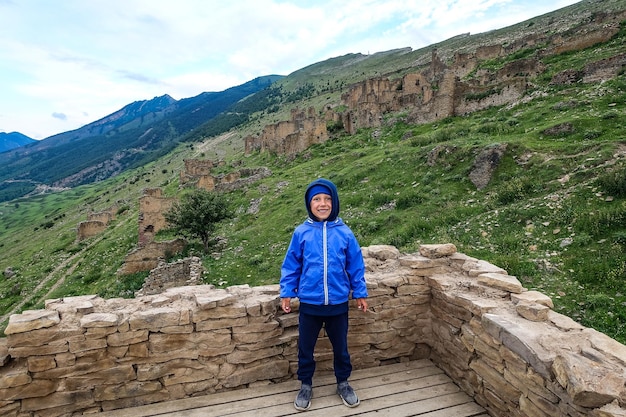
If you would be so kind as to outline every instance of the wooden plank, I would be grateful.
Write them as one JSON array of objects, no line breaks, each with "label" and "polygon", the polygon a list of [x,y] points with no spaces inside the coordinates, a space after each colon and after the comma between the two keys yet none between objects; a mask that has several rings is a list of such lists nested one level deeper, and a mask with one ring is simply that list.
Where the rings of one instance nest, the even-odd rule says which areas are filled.
[{"label": "wooden plank", "polygon": [[[314,388],[313,406],[306,415],[316,415],[315,410],[320,411],[319,415],[328,415],[328,407],[338,407],[339,411],[334,411],[329,415],[353,415],[347,410],[357,410],[357,414],[364,411],[364,404],[369,404],[369,409],[374,410],[404,401],[411,401],[417,398],[434,396],[442,392],[456,392],[460,389],[444,374],[439,373],[434,375],[406,380],[402,374],[395,374],[393,380],[398,382],[379,385],[375,379],[361,380],[353,384],[362,401],[358,409],[352,409],[345,407],[336,393],[335,383]],[[239,417],[271,417],[298,414],[293,405],[295,391],[275,395],[269,398],[256,398],[240,401],[236,404],[231,403],[182,411],[166,415],[171,417],[222,416],[233,415]],[[444,386],[441,391],[435,387]]]},{"label": "wooden plank", "polygon": [[[434,411],[447,411],[449,408],[473,401],[466,393],[459,392],[443,395],[439,395],[435,397],[394,406],[390,406],[376,411],[360,414],[361,417],[396,417],[427,416],[432,417]],[[446,414],[449,416],[461,417],[462,414]],[[445,413],[438,417],[446,416]]]},{"label": "wooden plank", "polygon": [[[241,401],[253,398],[266,397],[287,391],[292,392],[292,402],[299,388],[299,382],[296,380],[286,382],[251,388],[228,391],[149,405],[132,407],[133,417],[165,416],[170,413],[214,405]],[[419,375],[429,375],[435,372],[442,373],[431,361],[425,359],[358,370],[354,372],[351,381],[379,377],[384,379],[391,375],[401,374],[406,376]],[[130,409],[122,409],[99,413],[98,417],[127,417]],[[325,375],[314,378],[316,385],[335,384],[335,375]]]},{"label": "wooden plank", "polygon": [[[361,400],[361,404],[356,408],[347,408],[336,393],[335,386],[327,386],[319,390],[315,390],[311,408],[307,411],[307,415],[312,417],[319,416],[348,416],[381,409],[390,406],[413,401],[417,399],[434,397],[443,393],[458,392],[459,388],[444,375],[435,375],[429,379],[429,383],[424,383],[425,377],[417,380],[399,382],[391,385],[375,386],[364,389],[354,386]],[[290,396],[282,404],[263,408],[262,403],[256,408],[249,411],[236,414],[237,417],[263,417],[286,416],[300,414],[293,406],[294,396]]]},{"label": "wooden plank", "polygon": [[[360,406],[355,408],[345,407],[336,393],[335,377],[330,373],[322,375],[316,374],[314,381],[314,395],[311,409],[306,413],[306,417],[353,416],[410,416],[415,415],[433,417],[482,417],[487,417],[484,410],[476,404],[465,394],[437,367],[429,359],[356,370],[350,380],[361,400]],[[292,405],[300,385],[299,381],[291,380],[286,382],[213,394],[132,408],[95,414],[100,417],[122,417],[131,414],[135,417],[159,416],[164,417],[272,417],[302,415]],[[444,412],[447,406],[453,414],[426,414]]]},{"label": "wooden plank", "polygon": [[484,408],[483,408],[474,402],[470,402],[463,404],[452,407],[439,410],[424,414],[418,415],[421,417],[489,417],[485,412]]}]

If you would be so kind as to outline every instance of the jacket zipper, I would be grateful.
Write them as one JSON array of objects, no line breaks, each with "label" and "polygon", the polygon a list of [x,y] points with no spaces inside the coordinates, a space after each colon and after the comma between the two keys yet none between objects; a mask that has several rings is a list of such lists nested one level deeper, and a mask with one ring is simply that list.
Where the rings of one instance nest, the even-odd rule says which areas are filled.
[{"label": "jacket zipper", "polygon": [[325,299],[324,301],[324,305],[328,305],[329,303],[328,276],[327,275],[328,270],[327,259],[328,261],[327,254],[327,224],[326,220],[323,224],[323,248],[324,270],[323,274],[324,294]]}]

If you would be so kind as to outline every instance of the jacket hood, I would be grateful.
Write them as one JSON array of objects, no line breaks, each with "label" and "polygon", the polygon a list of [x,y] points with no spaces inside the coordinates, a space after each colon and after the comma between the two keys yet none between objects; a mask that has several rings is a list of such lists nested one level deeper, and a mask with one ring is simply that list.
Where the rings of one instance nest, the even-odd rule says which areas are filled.
[{"label": "jacket hood", "polygon": [[332,206],[331,212],[329,216],[325,221],[331,222],[335,221],[339,214],[339,199],[337,189],[334,183],[329,180],[322,178],[315,180],[308,185],[304,196],[305,204],[308,214],[309,218],[315,220],[315,217],[312,213],[310,206],[310,200],[312,196],[309,195],[311,189],[316,186],[322,186],[328,189],[328,194],[331,196]]}]

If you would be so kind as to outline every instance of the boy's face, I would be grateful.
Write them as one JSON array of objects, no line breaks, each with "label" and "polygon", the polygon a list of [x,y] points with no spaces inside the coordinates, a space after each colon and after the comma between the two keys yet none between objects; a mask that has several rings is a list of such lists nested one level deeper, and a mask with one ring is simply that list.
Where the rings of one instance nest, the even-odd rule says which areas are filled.
[{"label": "boy's face", "polygon": [[311,211],[318,221],[324,221],[330,216],[332,208],[332,200],[330,194],[319,193],[314,196],[311,200],[310,205]]}]

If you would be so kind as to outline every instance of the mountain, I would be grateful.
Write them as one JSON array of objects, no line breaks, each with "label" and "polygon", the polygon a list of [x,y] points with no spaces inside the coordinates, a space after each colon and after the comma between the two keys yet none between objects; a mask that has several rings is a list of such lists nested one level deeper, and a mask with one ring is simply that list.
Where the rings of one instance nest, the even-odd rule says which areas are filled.
[{"label": "mountain", "polygon": [[[65,188],[102,180],[123,172],[127,169],[148,163],[172,150],[183,137],[222,113],[228,114],[230,108],[282,78],[279,74],[257,78],[241,85],[229,88],[221,92],[205,92],[197,96],[176,101],[168,95],[156,97],[151,100],[133,102],[108,116],[75,130],[58,134],[37,142],[31,146],[17,148],[0,154],[0,202],[26,195],[39,187]],[[222,127],[226,130],[247,120],[247,115],[238,111],[236,120]]]},{"label": "mountain", "polygon": [[[462,254],[494,264],[520,280],[525,288],[547,294],[554,303],[554,311],[626,343],[626,144],[623,133],[626,110],[626,0],[584,0],[566,8],[491,32],[457,37],[418,50],[400,49],[368,55],[352,54],[307,66],[236,102],[220,114],[173,140],[187,143],[145,165],[138,156],[136,167],[102,181],[48,194],[29,196],[0,204],[0,329],[12,313],[45,306],[45,299],[97,294],[107,298],[133,296],[148,274],[116,275],[127,256],[138,247],[141,219],[154,214],[142,207],[145,188],[159,188],[163,194],[150,194],[157,206],[167,199],[183,196],[181,177],[192,159],[204,167],[219,162],[210,172],[216,182],[230,180],[242,187],[223,192],[236,216],[217,226],[213,235],[220,244],[208,255],[194,241],[186,252],[166,257],[202,256],[203,282],[217,286],[275,284],[293,228],[307,217],[302,198],[304,188],[313,178],[326,177],[339,186],[342,216],[363,246],[392,245],[404,253],[415,253],[423,243],[453,243]],[[281,131],[293,143],[306,138],[310,117],[349,115],[348,125],[332,120],[329,139],[290,155],[261,151],[244,152],[244,138]],[[104,231],[79,242],[76,227],[94,214],[103,216],[115,214]],[[146,130],[152,132],[167,122],[182,130],[184,110],[177,119],[175,110]],[[459,281],[459,288],[481,289],[477,279]],[[97,137],[104,141],[124,136],[126,131]],[[125,156],[137,145],[117,143]],[[6,181],[18,188],[33,184],[16,179]],[[161,241],[175,237],[161,230],[156,237]],[[254,174],[262,169],[272,174],[261,178]],[[66,144],[74,147],[88,139]]]},{"label": "mountain", "polygon": [[14,132],[8,133],[0,132],[0,153],[1,153],[33,143],[37,142],[37,141],[29,137],[18,132]]},{"label": "mountain", "polygon": [[111,114],[78,129],[54,135],[39,142],[39,145],[25,152],[16,151],[14,155],[25,155],[34,152],[97,136],[106,135],[112,132],[119,132],[135,128],[139,128],[148,126],[162,119],[166,115],[175,110],[177,101],[167,94],[150,100],[136,101]]}]

